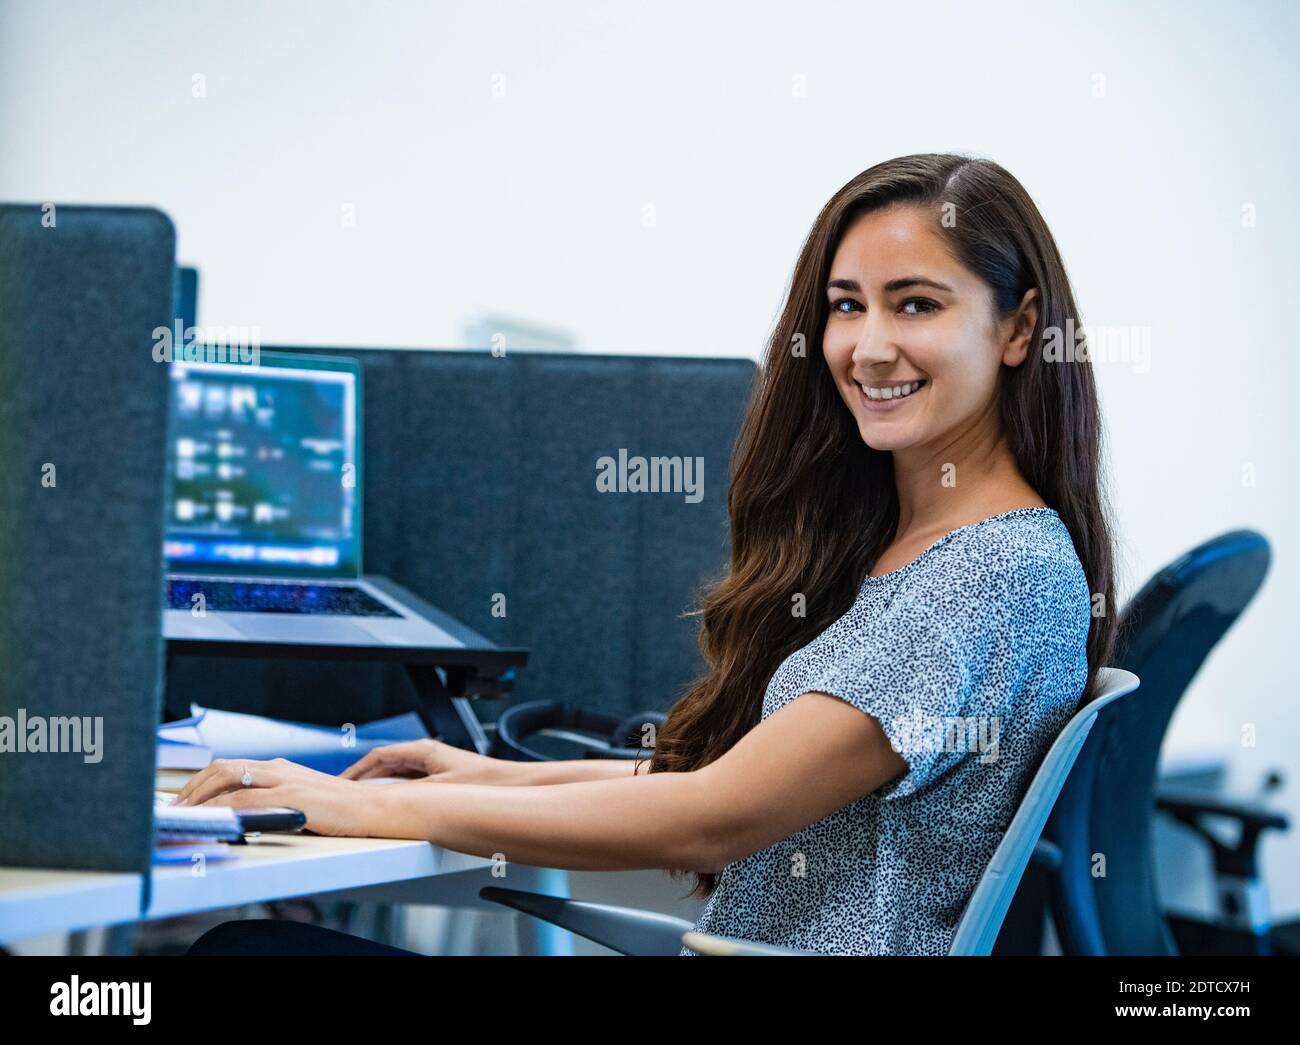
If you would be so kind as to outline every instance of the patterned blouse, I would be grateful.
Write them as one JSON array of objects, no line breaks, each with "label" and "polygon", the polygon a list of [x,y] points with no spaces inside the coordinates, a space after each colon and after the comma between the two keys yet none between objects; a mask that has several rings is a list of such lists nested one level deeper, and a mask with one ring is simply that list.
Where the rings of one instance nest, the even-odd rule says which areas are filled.
[{"label": "patterned blouse", "polygon": [[806,692],[834,695],[875,718],[909,766],[908,773],[794,834],[723,868],[696,929],[713,934],[829,954],[946,955],[963,911],[1047,749],[1077,708],[1087,677],[1086,643],[1091,619],[1090,589],[1067,527],[1051,507],[1015,509],[951,531],[898,571],[865,579],[853,606],[819,636],[782,662],[765,692],[763,719]]}]

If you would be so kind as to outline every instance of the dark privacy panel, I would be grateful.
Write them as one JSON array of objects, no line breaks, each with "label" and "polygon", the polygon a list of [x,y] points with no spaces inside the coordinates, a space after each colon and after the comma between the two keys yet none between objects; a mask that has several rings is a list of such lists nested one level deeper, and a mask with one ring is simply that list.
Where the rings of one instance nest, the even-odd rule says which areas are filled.
[{"label": "dark privacy panel", "polygon": [[[364,570],[390,577],[500,644],[529,646],[532,654],[508,701],[480,701],[479,716],[487,722],[508,704],[535,699],[572,700],[615,713],[668,708],[699,669],[695,619],[685,617],[701,585],[724,569],[728,549],[726,503],[730,457],[755,370],[750,361],[564,354],[355,349],[273,349],[352,356],[364,363]],[[167,700],[172,711],[182,713],[191,702],[321,722],[363,721],[406,709],[410,694],[398,668],[359,665],[203,661],[175,661]],[[599,458],[627,456],[703,459],[702,499],[692,504],[686,492],[599,492],[596,481]]]},{"label": "dark privacy panel", "polygon": [[[154,767],[154,731],[160,712],[163,476],[167,369],[152,359],[154,328],[171,324],[175,233],[167,217],[154,210],[0,205],[0,731],[9,729],[9,743],[0,735],[0,865],[143,871],[149,867]],[[12,750],[37,740],[34,723],[45,723],[48,747],[81,747],[79,751]]]}]

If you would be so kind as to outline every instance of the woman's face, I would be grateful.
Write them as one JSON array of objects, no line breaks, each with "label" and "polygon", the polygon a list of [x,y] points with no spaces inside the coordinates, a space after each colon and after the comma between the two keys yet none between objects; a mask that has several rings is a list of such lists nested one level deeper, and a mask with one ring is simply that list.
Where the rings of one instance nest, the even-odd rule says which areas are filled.
[{"label": "woman's face", "polygon": [[827,295],[829,310],[822,350],[843,400],[855,418],[863,440],[874,449],[896,451],[925,446],[941,447],[986,424],[996,425],[996,384],[1001,365],[1019,365],[1025,358],[1036,315],[1030,290],[1017,318],[996,322],[991,288],[949,254],[930,213],[914,206],[898,205],[860,216],[845,232],[833,257]]}]

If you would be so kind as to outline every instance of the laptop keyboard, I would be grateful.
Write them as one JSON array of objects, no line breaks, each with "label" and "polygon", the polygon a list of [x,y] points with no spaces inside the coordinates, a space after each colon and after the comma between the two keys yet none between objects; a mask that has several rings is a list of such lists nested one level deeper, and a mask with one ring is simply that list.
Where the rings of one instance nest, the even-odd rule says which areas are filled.
[{"label": "laptop keyboard", "polygon": [[250,612],[399,618],[400,615],[358,587],[341,585],[325,585],[169,579],[167,583],[168,606],[172,609],[188,610],[194,607],[193,595],[202,593],[204,609],[212,611]]}]

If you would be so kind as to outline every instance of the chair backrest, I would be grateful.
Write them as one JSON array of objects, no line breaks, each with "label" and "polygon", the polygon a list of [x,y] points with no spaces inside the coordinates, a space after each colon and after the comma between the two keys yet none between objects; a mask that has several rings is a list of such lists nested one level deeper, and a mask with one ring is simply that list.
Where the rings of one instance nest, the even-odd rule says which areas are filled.
[{"label": "chair backrest", "polygon": [[[171,327],[175,232],[169,219],[157,210],[66,206],[0,206],[0,713],[25,733],[26,749],[0,754],[0,865],[145,872],[151,859],[155,731],[160,711],[163,497],[167,372],[153,357],[155,329]],[[31,727],[44,725],[44,750],[33,751]]]},{"label": "chair backrest", "polygon": [[[1062,951],[1071,955],[1154,955],[1178,953],[1157,897],[1153,839],[1153,800],[1160,750],[1172,713],[1208,655],[1260,589],[1270,562],[1268,540],[1252,530],[1237,530],[1207,541],[1162,569],[1130,602],[1121,618],[1116,663],[1142,677],[1141,695],[1101,714],[1050,818],[1045,834],[1061,849],[1061,867],[1053,878],[1051,908]],[[1094,874],[1094,854],[1104,854],[1108,874]]]},{"label": "chair backrest", "polygon": [[[725,569],[728,553],[727,498],[730,456],[756,370],[751,360],[519,352],[496,358],[488,351],[276,348],[359,358],[363,364],[364,569],[391,578],[496,642],[531,649],[508,700],[476,702],[479,718],[489,722],[506,706],[539,699],[579,702],[615,716],[667,708],[701,667],[692,610],[699,586]],[[406,709],[408,684],[399,671],[378,666],[186,659],[173,663],[168,706],[182,712],[190,700],[223,708],[238,694],[239,710],[318,722],[364,721]],[[690,502],[684,493],[601,492],[596,485],[598,458],[618,459],[622,450],[632,456],[703,459],[702,499]]]},{"label": "chair backrest", "polygon": [[989,955],[1036,844],[1076,760],[1100,714],[1139,687],[1139,678],[1130,671],[1108,667],[1098,669],[1095,685],[1096,696],[1076,713],[1050,747],[964,910],[949,951],[949,955]]}]

